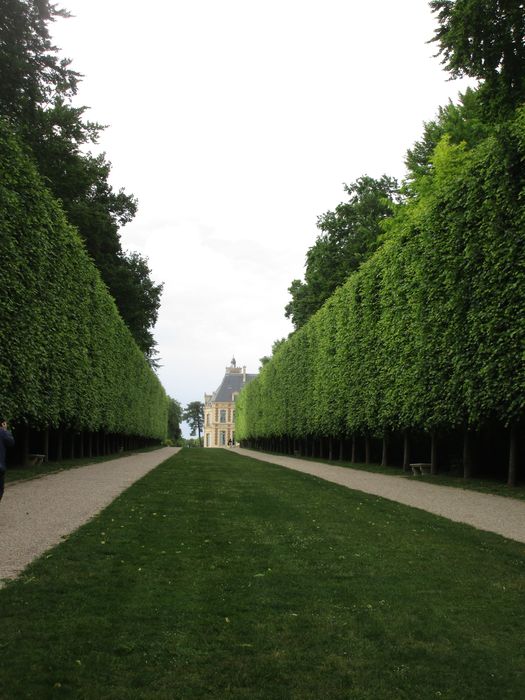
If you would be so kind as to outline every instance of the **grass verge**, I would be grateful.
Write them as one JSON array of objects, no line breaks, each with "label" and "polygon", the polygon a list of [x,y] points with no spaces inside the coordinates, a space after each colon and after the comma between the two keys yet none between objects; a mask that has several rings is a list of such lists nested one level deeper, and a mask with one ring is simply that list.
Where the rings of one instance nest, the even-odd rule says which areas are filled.
[{"label": "grass verge", "polygon": [[[492,479],[481,479],[475,478],[465,479],[460,475],[455,475],[448,473],[440,473],[433,475],[415,476],[397,466],[390,466],[384,467],[378,464],[352,463],[352,462],[300,456],[299,459],[324,464],[382,474],[421,481],[429,483],[476,491],[489,494],[525,500],[525,483],[514,487],[509,487],[506,483]],[[284,457],[294,457],[286,453],[264,453],[273,454]]]},{"label": "grass verge", "polygon": [[27,569],[21,578],[0,590],[2,672],[0,676],[0,698],[15,698],[221,698],[317,700],[321,697],[371,700],[424,698],[463,699],[522,698],[525,685],[525,608],[525,546],[378,498],[344,489],[327,482],[221,450],[183,450],[131,487],[97,517]]},{"label": "grass verge", "polygon": [[153,451],[161,448],[163,446],[154,446],[130,451],[126,451],[104,456],[68,459],[64,459],[60,461],[49,461],[37,466],[11,466],[6,472],[6,483],[14,482],[37,478],[53,473],[76,468],[90,464],[110,461],[135,454]]}]

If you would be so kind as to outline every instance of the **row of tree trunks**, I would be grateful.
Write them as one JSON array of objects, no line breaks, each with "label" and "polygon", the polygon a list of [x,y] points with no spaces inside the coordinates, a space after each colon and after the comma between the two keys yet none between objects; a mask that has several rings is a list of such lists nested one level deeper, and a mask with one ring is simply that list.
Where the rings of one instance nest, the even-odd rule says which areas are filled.
[{"label": "row of tree trunks", "polygon": [[[285,436],[278,438],[263,438],[243,441],[242,445],[250,448],[308,457],[315,457],[332,461],[337,457],[341,462],[344,458],[345,451],[348,447],[348,441],[345,437],[338,438],[334,436],[323,437],[311,436],[300,438],[292,438]],[[518,482],[520,453],[525,447],[522,432],[517,425],[511,425],[508,435],[508,457],[507,482],[509,486],[515,486]],[[463,433],[462,459],[463,479],[471,479],[474,474],[474,449],[475,433],[467,427]],[[358,438],[364,452],[361,456],[366,464],[372,464],[372,437],[368,433],[360,437],[356,435],[351,436],[350,458],[352,463],[358,463]],[[440,444],[444,441],[434,429],[430,434],[429,457],[431,475],[439,474],[439,458]],[[405,430],[402,435],[402,469],[407,473],[410,469],[412,445],[410,432]],[[385,430],[382,441],[381,465],[385,467],[390,464],[390,434]]]},{"label": "row of tree trunks", "polygon": [[30,455],[41,455],[48,461],[58,462],[69,459],[111,455],[120,452],[138,449],[156,444],[158,441],[141,437],[98,432],[76,431],[64,428],[37,430],[25,425],[14,426],[15,444],[13,463],[28,465],[33,461]]}]

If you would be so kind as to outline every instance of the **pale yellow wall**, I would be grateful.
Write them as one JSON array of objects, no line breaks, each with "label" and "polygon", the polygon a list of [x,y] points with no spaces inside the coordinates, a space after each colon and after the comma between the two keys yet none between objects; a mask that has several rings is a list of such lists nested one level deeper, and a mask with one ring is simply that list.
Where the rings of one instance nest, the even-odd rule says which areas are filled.
[{"label": "pale yellow wall", "polygon": [[[205,406],[204,443],[204,447],[218,447],[227,446],[229,440],[231,440],[235,430],[234,416],[235,406],[235,402],[214,402],[208,401]],[[220,422],[221,410],[225,410],[225,422]],[[224,432],[224,444],[221,443],[221,432]]]}]

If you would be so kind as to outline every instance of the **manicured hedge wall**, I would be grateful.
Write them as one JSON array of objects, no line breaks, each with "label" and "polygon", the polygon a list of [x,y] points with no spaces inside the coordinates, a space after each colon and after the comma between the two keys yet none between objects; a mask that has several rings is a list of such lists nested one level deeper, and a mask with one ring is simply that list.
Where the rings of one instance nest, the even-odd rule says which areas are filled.
[{"label": "manicured hedge wall", "polygon": [[60,207],[47,190],[32,163],[5,123],[0,123],[0,412],[14,422],[41,429],[62,426],[79,430],[98,431],[160,439],[165,437],[167,422],[167,397],[158,379],[149,366],[120,317],[114,303],[75,230],[68,224]]},{"label": "manicured hedge wall", "polygon": [[293,334],[237,399],[236,436],[245,442],[296,440],[363,436],[382,437],[398,433],[476,431],[495,423],[515,431],[522,425],[525,406],[525,107],[512,123],[502,126],[473,150],[443,140],[435,151],[432,173],[418,181],[415,194],[386,225],[385,242],[378,252],[347,280],[305,326]]}]

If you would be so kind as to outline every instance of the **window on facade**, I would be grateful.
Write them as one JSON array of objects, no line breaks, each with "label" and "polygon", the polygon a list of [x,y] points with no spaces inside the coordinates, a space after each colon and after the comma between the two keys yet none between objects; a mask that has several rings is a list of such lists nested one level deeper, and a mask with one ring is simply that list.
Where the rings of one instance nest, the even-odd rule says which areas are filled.
[{"label": "window on facade", "polygon": [[210,445],[210,435],[208,432],[206,435],[206,447],[209,447]]},{"label": "window on facade", "polygon": [[210,421],[211,417],[210,413],[207,413],[206,416],[206,425],[210,426]]},{"label": "window on facade", "polygon": [[223,446],[226,444],[226,432],[224,431],[220,431],[220,445]]},{"label": "window on facade", "polygon": [[226,409],[221,409],[220,412],[220,419],[219,419],[221,423],[225,423],[226,421]]}]

